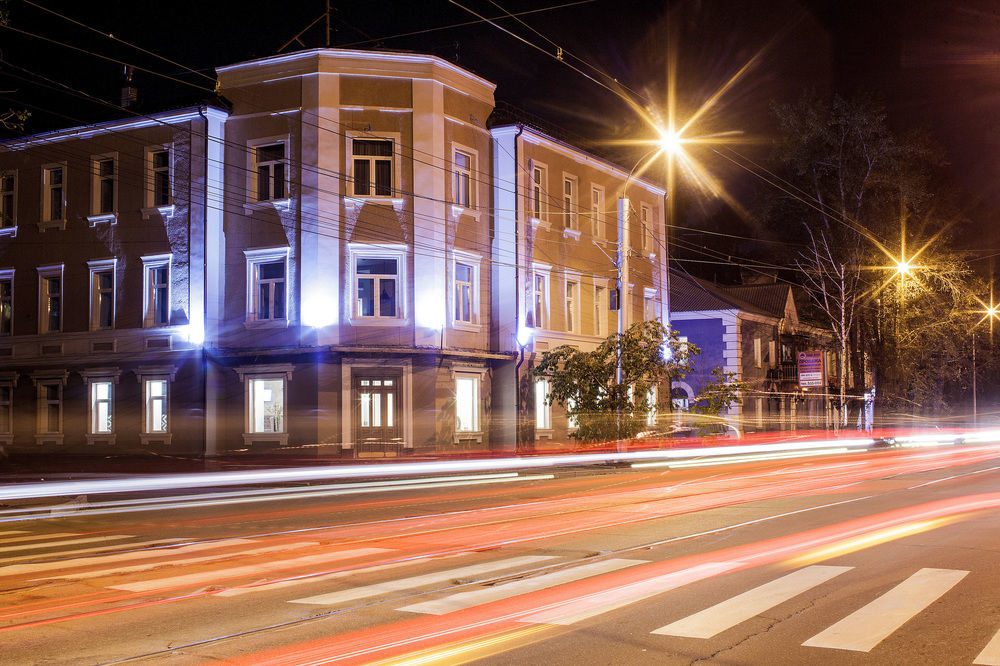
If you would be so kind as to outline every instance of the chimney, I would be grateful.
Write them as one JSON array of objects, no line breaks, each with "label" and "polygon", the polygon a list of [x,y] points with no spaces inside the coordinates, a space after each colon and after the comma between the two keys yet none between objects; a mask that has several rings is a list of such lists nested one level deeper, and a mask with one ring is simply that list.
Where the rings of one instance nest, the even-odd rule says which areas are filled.
[{"label": "chimney", "polygon": [[138,92],[133,82],[134,70],[133,66],[129,65],[124,65],[124,80],[121,92],[121,106],[126,109],[132,109],[136,106],[138,98]]}]

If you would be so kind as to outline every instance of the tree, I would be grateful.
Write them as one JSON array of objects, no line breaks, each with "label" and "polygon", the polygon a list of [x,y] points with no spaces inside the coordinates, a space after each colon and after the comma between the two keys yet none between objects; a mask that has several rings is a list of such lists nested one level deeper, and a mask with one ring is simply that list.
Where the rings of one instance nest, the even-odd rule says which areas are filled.
[{"label": "tree", "polygon": [[[634,323],[623,334],[613,333],[592,351],[584,352],[566,344],[543,353],[533,371],[534,377],[549,380],[548,404],[558,403],[566,409],[568,417],[576,422],[577,427],[574,437],[586,442],[614,441],[632,437],[645,428],[648,416],[658,407],[649,400],[650,388],[667,386],[664,404],[670,405],[669,386],[690,372],[693,357],[700,351],[692,344],[681,342],[678,333],[653,320]],[[620,381],[618,374],[619,364],[621,369]]]},{"label": "tree", "polygon": [[[0,128],[12,131],[23,131],[26,122],[30,116],[30,112],[22,109],[9,109],[5,111],[0,111]],[[8,4],[7,0],[0,0],[0,26],[8,24],[10,17]]]}]

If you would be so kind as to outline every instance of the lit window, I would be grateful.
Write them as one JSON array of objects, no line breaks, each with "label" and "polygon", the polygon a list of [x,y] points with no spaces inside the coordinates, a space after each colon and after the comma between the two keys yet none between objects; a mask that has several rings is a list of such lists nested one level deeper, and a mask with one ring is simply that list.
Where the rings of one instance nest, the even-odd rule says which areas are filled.
[{"label": "lit window", "polygon": [[168,206],[172,203],[171,182],[171,153],[168,147],[167,148],[149,149],[147,153],[147,207],[163,207]]},{"label": "lit window", "polygon": [[454,156],[454,165],[453,169],[454,181],[453,185],[454,189],[454,204],[467,208],[472,207],[472,182],[473,158],[471,154],[456,149]]},{"label": "lit window", "polygon": [[566,403],[567,423],[567,428],[571,430],[577,429],[579,425],[578,417],[572,413],[576,406],[576,400],[572,397],[567,399]]},{"label": "lit window", "polygon": [[532,179],[530,195],[531,196],[530,207],[530,215],[535,218],[541,220],[544,213],[543,200],[546,184],[546,170],[544,166],[535,164],[532,168]]},{"label": "lit window", "polygon": [[576,332],[580,329],[579,322],[579,282],[567,281],[565,284],[565,308],[566,328],[567,332]]},{"label": "lit window", "polygon": [[595,286],[594,299],[594,334],[601,337],[606,337],[608,333],[608,313],[607,288],[603,286]]},{"label": "lit window", "polygon": [[114,267],[97,269],[91,266],[91,282],[92,286],[91,301],[91,330],[114,328],[114,286]]},{"label": "lit window", "polygon": [[13,276],[13,270],[0,271],[0,336],[9,336],[12,334]]},{"label": "lit window", "polygon": [[354,138],[352,142],[354,196],[381,196],[388,197],[392,195],[393,185],[393,171],[392,167],[393,153],[393,141],[388,139],[362,139]]},{"label": "lit window", "polygon": [[285,433],[285,378],[250,378],[248,382],[249,400],[249,433]]},{"label": "lit window", "polygon": [[606,233],[604,216],[605,196],[604,189],[594,186],[591,193],[591,205],[592,233],[595,238],[605,238]]},{"label": "lit window", "polygon": [[646,423],[648,426],[652,426],[656,425],[657,417],[657,386],[651,386],[646,394],[646,400],[648,409],[646,419]]},{"label": "lit window", "polygon": [[288,248],[272,248],[274,249],[244,250],[247,261],[247,320],[251,322],[262,322],[279,323],[287,321],[288,286],[286,273]]},{"label": "lit window", "polygon": [[109,433],[113,432],[113,386],[111,380],[90,380],[90,434],[96,434]]},{"label": "lit window", "polygon": [[252,164],[251,174],[253,183],[252,193],[254,200],[260,202],[282,200],[288,198],[287,187],[287,168],[286,145],[284,141],[251,146]]},{"label": "lit window", "polygon": [[0,174],[0,228],[11,228],[15,227],[17,223],[16,216],[16,194],[17,176],[15,171],[8,171]]},{"label": "lit window", "polygon": [[762,353],[761,340],[758,336],[753,339],[754,366],[761,369],[762,365]]},{"label": "lit window", "polygon": [[547,275],[536,271],[534,275],[534,326],[537,328],[548,328],[548,304]]},{"label": "lit window", "polygon": [[169,432],[168,411],[168,383],[166,379],[160,378],[148,378],[143,381],[145,415],[144,422],[144,433],[164,433]]},{"label": "lit window", "polygon": [[39,381],[37,385],[38,391],[38,434],[53,434],[62,432],[62,383],[57,380],[54,381]]},{"label": "lit window", "polygon": [[551,407],[548,403],[549,383],[546,379],[540,379],[535,382],[535,403],[536,419],[535,423],[536,429],[546,430],[551,429]]},{"label": "lit window", "polygon": [[480,431],[479,420],[479,375],[457,375],[456,380],[456,395],[455,399],[456,421],[456,431],[461,432],[476,432]]},{"label": "lit window", "polygon": [[642,230],[642,250],[647,253],[655,253],[654,243],[653,226],[652,211],[650,207],[646,205],[642,205],[640,211]]},{"label": "lit window", "polygon": [[645,321],[657,320],[655,290],[647,289],[644,294],[643,308]]},{"label": "lit window", "polygon": [[475,268],[467,264],[455,262],[455,320],[459,322],[473,323],[475,317],[474,306],[474,296]]},{"label": "lit window", "polygon": [[365,318],[397,318],[399,314],[397,301],[398,260],[394,258],[374,257],[357,257],[355,266],[356,282],[356,309],[355,316]]},{"label": "lit window", "polygon": [[170,267],[171,255],[142,256],[145,279],[144,306],[143,325],[147,327],[168,325],[170,317]]},{"label": "lit window", "polygon": [[39,277],[39,333],[54,333],[62,330],[62,282],[63,266],[57,265],[38,269]]},{"label": "lit window", "polygon": [[93,216],[100,216],[113,215],[117,207],[117,171],[116,164],[117,158],[113,156],[101,156],[92,158],[91,164],[92,178],[91,212]]},{"label": "lit window", "polygon": [[64,178],[65,167],[61,165],[42,167],[42,222],[65,221],[65,198],[64,193],[65,182]]},{"label": "lit window", "polygon": [[577,188],[578,188],[576,178],[569,176],[564,177],[563,195],[564,227],[571,230],[577,230],[579,226],[578,221]]}]

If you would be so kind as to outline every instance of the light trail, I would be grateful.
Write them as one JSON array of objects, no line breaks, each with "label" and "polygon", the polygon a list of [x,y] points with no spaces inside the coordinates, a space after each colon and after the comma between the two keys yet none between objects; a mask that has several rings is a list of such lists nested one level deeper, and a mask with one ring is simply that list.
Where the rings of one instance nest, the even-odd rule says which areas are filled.
[{"label": "light trail", "polygon": [[640,468],[667,467],[673,469],[683,469],[734,463],[779,460],[825,455],[840,454],[852,452],[852,450],[845,447],[840,448],[818,449],[813,451],[772,454],[762,454],[754,456],[738,456],[706,458],[688,462],[668,462],[634,463],[630,467]]}]

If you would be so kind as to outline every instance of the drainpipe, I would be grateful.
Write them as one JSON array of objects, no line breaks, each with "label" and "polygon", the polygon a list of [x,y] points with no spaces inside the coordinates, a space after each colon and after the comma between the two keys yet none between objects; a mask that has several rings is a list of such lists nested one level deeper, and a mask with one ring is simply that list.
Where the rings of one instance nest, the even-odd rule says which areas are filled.
[{"label": "drainpipe", "polygon": [[[205,107],[199,106],[198,113],[204,122],[203,147],[203,195],[202,199],[203,213],[203,219],[202,224],[204,229],[202,245],[203,257],[202,287],[203,293],[202,310],[203,308],[202,323],[203,330],[207,328],[207,310],[208,296],[207,281],[208,259],[207,251],[208,247],[208,178],[209,160],[208,156],[210,123],[204,112]],[[206,354],[204,334],[203,333],[200,348],[202,366],[204,439],[203,448],[203,457],[208,457],[209,436],[208,373],[208,360]],[[191,217],[189,213],[188,220],[188,233],[189,237],[188,250],[190,256]],[[189,295],[191,290],[190,283],[190,259],[189,262]],[[189,330],[192,322],[189,313]],[[190,313],[190,296],[188,306]],[[189,189],[191,184],[189,177]]]}]

